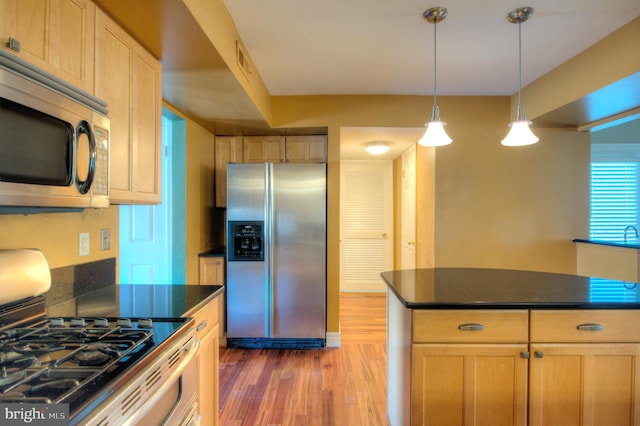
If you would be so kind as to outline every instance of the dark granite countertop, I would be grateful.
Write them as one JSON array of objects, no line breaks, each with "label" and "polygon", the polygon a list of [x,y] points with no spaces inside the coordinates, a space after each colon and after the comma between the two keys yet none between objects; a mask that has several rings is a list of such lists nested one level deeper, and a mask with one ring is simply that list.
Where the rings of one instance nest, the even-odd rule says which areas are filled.
[{"label": "dark granite countertop", "polygon": [[47,306],[47,316],[110,317],[147,317],[166,318],[186,316],[190,316],[208,302],[221,295],[224,291],[224,286],[215,285],[211,286],[191,285],[110,285],[68,300],[53,306]]},{"label": "dark granite countertop", "polygon": [[601,240],[581,239],[574,239],[573,242],[580,243],[594,244],[625,248],[636,249],[640,249],[640,244],[636,243],[621,243]]},{"label": "dark granite countertop", "polygon": [[200,257],[225,257],[226,255],[226,246],[220,246],[203,252],[202,252],[197,255]]},{"label": "dark granite countertop", "polygon": [[436,268],[432,269],[399,270],[383,272],[381,276],[389,288],[407,308],[418,309],[476,309],[480,308],[517,309],[543,308],[576,309],[640,309],[640,285],[623,281],[553,273],[513,270],[466,268]]}]

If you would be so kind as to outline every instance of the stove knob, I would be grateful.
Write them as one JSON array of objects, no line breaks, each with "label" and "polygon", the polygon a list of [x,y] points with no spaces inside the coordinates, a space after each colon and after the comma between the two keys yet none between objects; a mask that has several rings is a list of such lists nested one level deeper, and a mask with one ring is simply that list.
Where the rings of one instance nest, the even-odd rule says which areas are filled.
[{"label": "stove knob", "polygon": [[130,328],[132,327],[132,323],[131,319],[127,318],[118,318],[117,321],[117,326],[126,328]]},{"label": "stove knob", "polygon": [[52,327],[64,327],[64,319],[62,318],[50,318],[49,321],[49,325]]},{"label": "stove knob", "polygon": [[93,325],[94,327],[98,327],[105,328],[109,326],[109,321],[105,318],[96,318],[95,320],[94,318]]},{"label": "stove knob", "polygon": [[153,327],[153,323],[152,319],[148,318],[143,318],[138,320],[138,326],[141,328],[151,328]]},{"label": "stove knob", "polygon": [[86,325],[86,320],[83,318],[72,318],[70,322],[70,325],[73,327],[85,327]]}]

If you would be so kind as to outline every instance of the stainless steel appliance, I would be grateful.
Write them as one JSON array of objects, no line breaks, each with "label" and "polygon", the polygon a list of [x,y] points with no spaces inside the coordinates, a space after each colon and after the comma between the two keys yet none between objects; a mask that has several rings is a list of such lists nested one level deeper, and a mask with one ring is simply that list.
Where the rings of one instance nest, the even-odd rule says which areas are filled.
[{"label": "stainless steel appliance", "polygon": [[107,115],[106,104],[92,95],[70,86],[60,80],[16,57],[0,50],[0,206],[56,207],[72,207],[77,208],[109,206],[109,137],[110,125]]},{"label": "stainless steel appliance", "polygon": [[228,164],[227,176],[227,347],[324,347],[326,336],[326,164],[280,164]]},{"label": "stainless steel appliance", "polygon": [[[33,290],[51,286],[46,261],[40,252],[32,250],[0,251],[0,289],[22,288],[12,293],[16,300],[0,306],[0,404],[22,404],[27,411],[45,404],[68,404],[69,425],[136,425],[163,424],[198,425],[200,421],[197,402],[197,366],[195,358],[199,344],[196,338],[194,320],[187,318],[46,318],[44,296],[32,296]],[[0,424],[3,418],[4,409],[0,414]]]}]

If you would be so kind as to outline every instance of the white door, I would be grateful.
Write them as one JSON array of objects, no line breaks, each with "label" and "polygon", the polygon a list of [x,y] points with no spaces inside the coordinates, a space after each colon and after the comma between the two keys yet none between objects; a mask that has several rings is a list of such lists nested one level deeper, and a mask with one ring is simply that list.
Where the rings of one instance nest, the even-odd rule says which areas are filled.
[{"label": "white door", "polygon": [[415,269],[416,261],[416,161],[416,148],[415,144],[402,155],[402,219],[401,223],[402,229],[402,238],[401,269]]},{"label": "white door", "polygon": [[158,205],[120,205],[120,272],[119,283],[124,284],[171,284],[184,283],[185,278],[184,249],[184,194],[174,194],[172,187],[181,182],[184,188],[184,121],[168,111],[163,111],[162,123],[163,151],[162,203]]},{"label": "white door", "polygon": [[340,290],[346,292],[385,292],[386,288],[380,277],[381,272],[393,269],[393,169],[391,161],[341,161],[341,238],[340,269],[341,273]]}]

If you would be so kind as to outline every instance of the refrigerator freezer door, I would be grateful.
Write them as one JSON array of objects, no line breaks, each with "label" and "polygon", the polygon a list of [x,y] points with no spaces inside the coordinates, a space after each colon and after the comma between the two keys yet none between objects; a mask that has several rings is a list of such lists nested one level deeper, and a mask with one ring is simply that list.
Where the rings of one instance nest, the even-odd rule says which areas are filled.
[{"label": "refrigerator freezer door", "polygon": [[272,312],[271,338],[325,338],[326,324],[326,164],[273,164],[271,176],[272,195],[268,203],[271,207],[271,252],[269,268],[272,276],[271,296]]},{"label": "refrigerator freezer door", "polygon": [[[227,260],[227,337],[268,337],[270,327],[268,306],[268,293],[266,269],[267,264],[263,261],[233,261]],[[266,192],[265,167],[260,164],[228,164],[227,221],[265,221],[265,196]],[[228,248],[233,244],[228,243]]]}]

